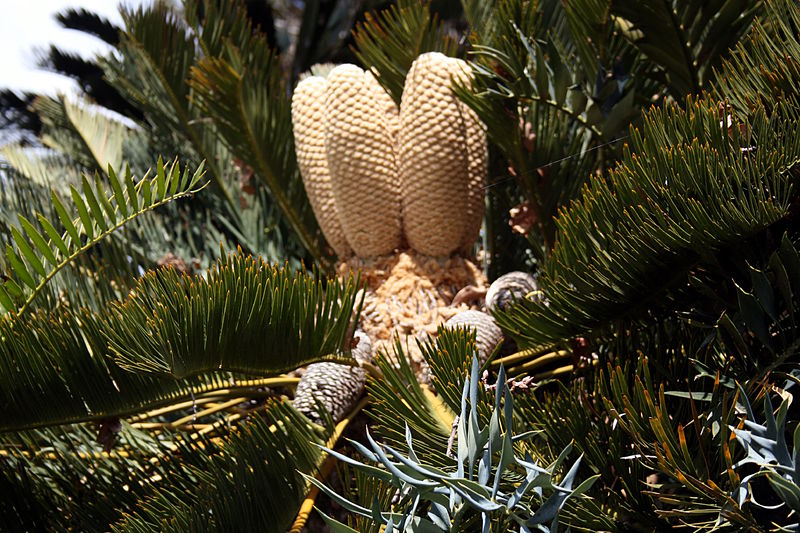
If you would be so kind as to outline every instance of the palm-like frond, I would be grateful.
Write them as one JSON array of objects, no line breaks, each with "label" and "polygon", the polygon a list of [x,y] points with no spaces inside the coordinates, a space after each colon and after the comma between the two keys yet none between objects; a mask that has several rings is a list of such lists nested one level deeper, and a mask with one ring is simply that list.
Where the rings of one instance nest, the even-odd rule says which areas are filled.
[{"label": "palm-like frond", "polygon": [[723,0],[704,1],[700,0],[687,1],[641,2],[634,0],[612,0],[610,6],[618,30],[634,43],[648,59],[658,66],[650,74],[669,88],[669,93],[674,97],[682,100],[687,96],[699,94],[701,90],[708,88],[713,76],[714,68],[719,67],[728,50],[733,48],[749,27],[760,7],[760,2],[753,0],[742,2],[727,2]]},{"label": "palm-like frond", "polygon": [[122,163],[123,140],[126,134],[127,127],[117,120],[90,108],[87,104],[70,102],[64,97],[56,99],[41,96],[34,104],[34,108],[42,119],[43,123],[42,143],[63,154],[67,154],[86,168],[95,171],[105,172],[109,165],[115,168],[120,168]]},{"label": "palm-like frond", "polygon": [[303,416],[286,403],[270,403],[263,415],[242,426],[221,445],[208,440],[181,441],[179,445],[180,460],[173,465],[156,494],[114,527],[114,531],[146,532],[156,529],[163,531],[252,531],[262,529],[266,524],[278,531],[285,531],[291,523],[306,492],[306,483],[300,473],[313,474],[324,456],[319,446],[326,437]]},{"label": "palm-like frond", "polygon": [[209,168],[210,179],[216,192],[221,196],[235,218],[236,210],[232,194],[225,182],[223,171],[217,158],[216,141],[210,136],[205,134],[206,125],[197,121],[197,114],[189,99],[190,88],[188,84],[190,69],[198,58],[198,52],[194,38],[182,17],[164,2],[158,2],[153,6],[123,11],[125,31],[117,49],[119,57],[104,57],[102,64],[109,82],[143,113],[161,147],[173,147],[172,151],[185,142],[180,137],[188,141],[191,148],[181,147],[181,155],[186,159],[196,155],[198,160],[205,160]]},{"label": "palm-like frond", "polygon": [[82,8],[69,8],[59,13],[55,17],[61,26],[69,29],[81,31],[88,34],[93,35],[111,45],[116,45],[119,41],[120,28],[113,24],[106,18],[97,14]]},{"label": "palm-like frond", "polygon": [[800,38],[797,33],[797,29],[800,24],[800,8],[790,0],[772,0],[766,3],[765,16],[756,22],[748,38],[737,45],[735,53],[723,63],[715,85],[715,91],[719,98],[728,101],[739,113],[745,113],[758,103],[770,110],[775,102],[794,97],[798,94],[796,81],[800,75]]},{"label": "palm-like frond", "polygon": [[124,303],[115,307],[106,329],[111,351],[120,365],[130,370],[182,378],[204,372],[223,370],[262,374],[286,371],[328,357],[336,358],[343,350],[356,298],[357,281],[351,276],[345,283],[330,279],[325,283],[304,272],[291,273],[288,269],[268,265],[261,260],[239,254],[222,259],[203,277],[181,276],[171,268],[148,273],[142,278]]},{"label": "palm-like frond", "polygon": [[0,456],[0,483],[17,494],[0,502],[0,517],[6,527],[55,531],[73,528],[96,530],[115,528],[132,531],[159,529],[170,530],[207,530],[211,528],[241,531],[257,529],[256,525],[289,525],[306,490],[306,485],[299,472],[313,474],[323,456],[316,444],[323,444],[330,431],[313,425],[287,403],[270,401],[256,418],[220,438],[166,433],[156,436],[142,432],[123,422],[113,449],[105,452],[95,432],[85,426],[31,431],[3,438],[4,451]]},{"label": "palm-like frond", "polygon": [[[726,384],[715,381],[708,392],[665,391],[665,387],[652,379],[646,361],[640,361],[639,375],[631,380],[621,368],[609,371],[603,394],[607,411],[624,433],[631,438],[643,464],[666,476],[659,482],[650,482],[649,493],[662,507],[658,514],[668,519],[679,517],[697,528],[710,524],[733,526],[737,528],[755,528],[758,522],[751,512],[752,506],[734,498],[741,488],[742,479],[735,470],[734,459],[739,452],[731,433],[742,410],[737,408],[737,396],[732,392],[733,383]],[[681,404],[681,415],[675,412],[675,403],[667,403],[676,396]],[[688,516],[682,511],[689,507],[694,511]],[[688,453],[690,449],[699,450],[699,454]]]},{"label": "palm-like frond", "polygon": [[373,405],[369,412],[376,422],[375,432],[386,442],[401,447],[405,444],[405,428],[407,424],[418,438],[416,444],[417,452],[433,464],[442,466],[453,463],[453,459],[445,456],[454,415],[452,411],[442,405],[440,401],[426,388],[419,384],[399,340],[393,345],[394,359],[399,363],[396,367],[392,364],[390,353],[382,354],[376,362],[383,374],[383,379],[370,379],[367,384],[367,390]]},{"label": "palm-like frond", "polygon": [[224,383],[225,378],[221,376],[184,381],[137,375],[123,370],[107,357],[107,341],[103,333],[103,319],[99,314],[88,311],[73,311],[62,307],[57,313],[40,311],[21,316],[12,321],[5,317],[0,324],[4,340],[0,348],[0,380],[3,384],[0,402],[6,414],[3,419],[2,430],[14,430],[117,416],[139,412],[188,397],[195,391],[200,392],[205,386]]},{"label": "palm-like frond", "polygon": [[267,188],[270,196],[295,235],[316,260],[323,259],[317,239],[319,232],[297,166],[293,140],[290,103],[285,85],[281,78],[278,59],[269,49],[263,36],[254,36],[241,44],[242,48],[228,46],[225,59],[216,57],[203,58],[192,71],[191,87],[194,91],[193,100],[202,112],[214,121],[224,142],[244,163],[251,166],[255,174]]},{"label": "palm-like frond", "polygon": [[70,103],[63,96],[58,98],[38,97],[32,106],[40,117],[43,125],[41,140],[47,146],[57,152],[68,156],[87,170],[104,172],[108,164],[112,164],[116,169],[120,167],[123,136],[125,127],[119,122],[107,116],[93,112],[85,105]]},{"label": "palm-like frond", "polygon": [[[472,54],[474,78],[471,86],[457,89],[459,95],[477,114],[487,126],[487,135],[509,161],[510,176],[490,179],[490,188],[515,178],[530,210],[533,221],[529,236],[533,252],[540,261],[546,256],[553,243],[555,228],[552,220],[559,208],[577,195],[583,183],[591,173],[603,170],[609,155],[616,152],[614,142],[639,111],[635,103],[636,92],[624,68],[607,79],[590,74],[611,65],[598,65],[596,59],[591,71],[587,72],[569,29],[564,8],[555,2],[521,2],[517,0],[498,1],[492,12],[492,20],[484,24],[490,34],[475,36]],[[612,35],[601,35],[611,41]]]},{"label": "palm-like frond", "polygon": [[200,191],[199,182],[203,174],[202,165],[192,175],[186,167],[182,174],[176,160],[167,169],[159,159],[155,177],[145,177],[136,183],[127,169],[123,180],[117,177],[112,167],[107,167],[112,193],[107,193],[99,177],[95,175],[94,186],[85,176],[82,181],[82,195],[74,186],[70,187],[72,203],[69,210],[54,192],[51,200],[60,220],[60,224],[66,231],[62,234],[51,221],[40,214],[37,216],[40,229],[30,220],[20,213],[18,219],[20,227],[10,227],[15,246],[7,244],[4,260],[8,274],[0,288],[0,303],[7,310],[24,312],[36,296],[53,276],[76,257],[131,220],[174,199]]},{"label": "palm-like frond", "polygon": [[[0,148],[0,154],[7,164],[15,173],[40,186],[55,189],[60,192],[67,191],[69,183],[79,183],[82,171],[82,167],[65,155],[54,153],[41,154],[23,146],[15,144],[8,144]],[[30,208],[23,210],[30,212]],[[7,198],[11,199],[10,193]]]},{"label": "palm-like frond", "polygon": [[557,222],[559,234],[552,256],[538,278],[545,298],[538,302],[525,302],[496,318],[526,346],[552,342],[584,333],[631,312],[634,302],[647,302],[682,276],[702,255],[750,237],[786,215],[792,196],[790,183],[800,160],[800,138],[797,133],[798,107],[787,101],[768,119],[763,108],[746,119],[734,119],[748,131],[747,137],[721,123],[715,104],[693,103],[686,111],[672,107],[647,113],[642,132],[631,130],[631,146],[608,180],[595,177],[583,190],[583,199],[562,212]]},{"label": "palm-like frond", "polygon": [[[138,413],[225,383],[226,378],[218,370],[235,370],[261,375],[271,375],[325,358],[340,358],[355,301],[356,283],[352,278],[344,284],[330,280],[325,286],[308,273],[293,274],[240,254],[221,261],[207,278],[181,278],[172,270],[163,270],[141,279],[126,302],[104,311],[74,310],[64,306],[49,312],[40,311],[0,321],[3,342],[0,346],[0,405],[7,414],[0,427],[4,430],[97,419]],[[120,367],[167,374],[167,377],[127,371]]]},{"label": "palm-like frond", "polygon": [[60,531],[75,529],[98,531],[108,529],[109,525],[119,520],[124,512],[135,507],[139,499],[146,497],[158,488],[158,480],[169,474],[176,461],[170,455],[175,447],[169,438],[157,438],[123,424],[118,434],[115,448],[110,451],[103,450],[103,445],[97,441],[97,432],[88,426],[76,425],[1,435],[3,451],[0,454],[0,476],[6,494],[15,496],[0,503],[0,523],[10,530]]}]

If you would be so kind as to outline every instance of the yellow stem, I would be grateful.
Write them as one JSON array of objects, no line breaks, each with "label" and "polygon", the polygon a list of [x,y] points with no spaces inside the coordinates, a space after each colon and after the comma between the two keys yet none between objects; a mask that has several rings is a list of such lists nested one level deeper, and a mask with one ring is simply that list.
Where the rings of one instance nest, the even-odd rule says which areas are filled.
[{"label": "yellow stem", "polygon": [[[301,505],[295,521],[289,531],[291,533],[300,533],[305,525],[315,503],[316,498],[319,493],[319,489],[313,485],[308,494]],[[368,398],[364,397],[356,406],[344,419],[337,424],[333,433],[326,443],[327,448],[332,449],[345,430],[347,426],[361,409],[367,404]],[[329,476],[336,462],[335,457],[329,456],[315,478],[321,481]]]},{"label": "yellow stem", "polygon": [[[541,355],[556,354],[560,356],[564,356],[569,354],[569,352],[565,350],[560,350],[553,352],[547,352],[540,350],[534,350],[530,349],[528,350],[524,350],[502,358],[496,359],[491,362],[492,366],[498,366],[502,364],[507,367],[512,364],[522,361],[527,361],[533,356]],[[533,360],[538,360],[538,358]]]},{"label": "yellow stem", "polygon": [[553,362],[570,358],[569,352],[561,350],[563,351],[549,353],[535,359],[514,367],[508,369],[508,375],[517,375],[524,372],[529,372],[532,370]]},{"label": "yellow stem", "polygon": [[245,380],[238,381],[233,384],[224,384],[224,388],[215,388],[214,386],[194,390],[196,396],[196,400],[189,400],[169,405],[143,413],[131,417],[130,421],[142,421],[175,411],[192,407],[192,406],[204,404],[210,401],[222,399],[226,396],[231,396],[235,394],[239,396],[247,393],[242,389],[249,389],[265,387],[295,387],[300,379],[295,377],[280,376],[272,378]]},{"label": "yellow stem", "polygon": [[176,428],[185,424],[188,422],[219,412],[239,404],[247,400],[247,397],[238,397],[219,404],[214,404],[213,406],[195,413],[190,414],[172,422],[169,427]]}]

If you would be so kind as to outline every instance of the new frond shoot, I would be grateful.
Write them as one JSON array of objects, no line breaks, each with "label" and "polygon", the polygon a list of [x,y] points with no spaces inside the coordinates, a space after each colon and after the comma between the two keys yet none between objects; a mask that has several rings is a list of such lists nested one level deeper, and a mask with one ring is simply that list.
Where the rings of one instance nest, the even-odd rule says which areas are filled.
[{"label": "new frond shoot", "polygon": [[182,172],[177,159],[167,165],[159,158],[154,177],[148,173],[137,182],[127,166],[121,178],[109,164],[107,180],[111,191],[97,173],[92,180],[83,175],[81,189],[70,186],[71,202],[64,202],[53,190],[51,200],[59,219],[51,221],[37,212],[30,218],[18,214],[19,227],[11,227],[13,244],[7,244],[5,248],[3,281],[0,285],[0,304],[5,311],[21,314],[30,308],[36,297],[55,275],[77,257],[94,246],[113,232],[140,216],[173,200],[194,194],[203,188],[203,163],[192,173],[187,165]]}]

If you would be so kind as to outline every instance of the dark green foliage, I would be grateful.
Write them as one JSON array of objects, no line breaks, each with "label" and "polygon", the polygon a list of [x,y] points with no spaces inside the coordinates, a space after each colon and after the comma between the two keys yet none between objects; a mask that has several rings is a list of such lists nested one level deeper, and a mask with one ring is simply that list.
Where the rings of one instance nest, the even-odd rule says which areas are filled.
[{"label": "dark green foliage", "polygon": [[6,311],[24,312],[36,296],[57,272],[115,230],[139,216],[172,200],[198,192],[202,187],[199,183],[203,174],[202,165],[191,175],[187,167],[182,173],[176,160],[167,169],[160,159],[154,177],[145,176],[136,182],[127,167],[123,179],[119,178],[109,164],[107,174],[112,191],[108,193],[98,174],[91,183],[85,175],[82,179],[82,193],[74,186],[70,187],[71,203],[66,206],[53,191],[50,199],[59,220],[50,220],[37,213],[38,224],[18,213],[19,227],[11,226],[10,230],[15,246],[7,243],[4,259],[7,274],[0,288],[0,303]]},{"label": "dark green foliage", "polygon": [[[437,22],[428,3],[404,2],[367,17],[354,33],[354,50],[398,102],[406,71],[419,52],[436,49],[472,60],[474,80],[456,92],[484,120],[492,147],[485,245],[491,273],[519,264],[535,269],[541,291],[496,317],[518,343],[509,376],[493,361],[478,369],[473,335],[446,330],[418,344],[430,371],[430,384],[420,384],[400,341],[368,371],[369,432],[342,448],[333,444],[345,424],[313,426],[282,397],[292,377],[248,386],[243,376],[270,376],[311,361],[346,357],[358,282],[329,280],[248,256],[327,258],[293,161],[289,90],[300,70],[342,48],[341,32],[356,12],[338,1],[307,2],[299,16],[298,52],[291,59],[276,56],[270,36],[254,31],[246,2],[187,1],[183,12],[160,5],[127,12],[115,55],[101,60],[109,81],[142,117],[132,130],[83,105],[50,98],[37,104],[50,154],[37,159],[16,146],[2,149],[14,171],[2,169],[0,241],[7,249],[2,299],[9,311],[0,321],[0,493],[0,521],[14,529],[227,530],[287,529],[329,449],[342,464],[341,494],[326,494],[352,516],[327,519],[334,531],[374,531],[378,522],[413,529],[649,531],[669,530],[772,531],[797,529],[800,433],[796,406],[800,268],[798,215],[800,10],[791,0],[732,2],[634,2],[614,0],[462,2],[465,20]],[[136,174],[160,152],[177,153],[194,168],[205,158],[213,186],[197,197],[139,217],[142,207],[196,190],[198,174],[160,169],[151,180],[119,179],[106,165],[129,159]],[[511,207],[526,207],[532,215],[513,237],[506,229]],[[210,406],[212,424],[194,424],[200,402]],[[246,250],[214,261],[220,242]],[[171,260],[168,251],[187,261],[173,269],[146,272]],[[178,405],[169,416],[152,409]]]},{"label": "dark green foliage", "polygon": [[[596,482],[596,477],[587,479],[573,488],[581,458],[577,459],[559,481],[555,482],[555,476],[572,448],[568,445],[551,464],[541,466],[527,454],[522,458],[515,456],[514,442],[528,438],[531,434],[514,434],[513,397],[505,385],[505,371],[500,367],[491,420],[483,428],[477,416],[478,392],[482,385],[479,378],[479,365],[476,355],[472,360],[471,376],[465,380],[461,395],[456,456],[456,468],[441,470],[419,460],[414,450],[412,433],[409,427],[405,426],[405,441],[406,455],[387,445],[380,446],[367,432],[369,448],[355,443],[360,455],[375,466],[341,455],[336,456],[356,469],[395,487],[407,502],[400,511],[386,512],[373,504],[371,508],[361,506],[342,497],[315,479],[307,478],[349,511],[384,524],[391,532],[395,526],[400,532],[422,528],[429,531],[465,531],[471,523],[480,522],[484,531],[518,527],[523,531],[534,529],[549,532],[558,531],[559,513],[568,500],[578,499]],[[519,481],[511,485],[503,482],[506,471],[517,473]],[[335,531],[353,531],[333,521],[326,519]]]},{"label": "dark green foliage", "polygon": [[683,281],[688,269],[702,260],[703,256],[755,235],[786,215],[792,199],[792,179],[800,159],[797,107],[791,103],[779,107],[769,118],[762,108],[748,118],[732,118],[747,134],[721,124],[717,106],[700,101],[683,110],[672,106],[647,113],[641,131],[632,129],[625,155],[608,179],[595,178],[585,187],[582,199],[563,211],[557,221],[559,235],[550,259],[537,278],[545,298],[540,302],[525,302],[497,319],[526,347],[584,334],[612,320],[638,314],[660,291]]},{"label": "dark green foliage", "polygon": [[154,496],[141,503],[138,511],[126,515],[112,530],[137,532],[162,531],[254,531],[268,525],[278,531],[285,531],[294,519],[296,509],[306,492],[306,484],[301,474],[312,474],[319,465],[322,455],[319,447],[325,436],[302,415],[285,403],[271,403],[263,415],[242,426],[221,443],[204,439],[179,442],[175,455],[181,459],[166,467],[163,482]]},{"label": "dark green foliage", "polygon": [[528,206],[533,220],[527,234],[534,256],[541,261],[553,245],[555,230],[552,220],[558,209],[577,195],[583,183],[594,171],[603,169],[608,163],[606,159],[617,152],[614,142],[638,112],[634,99],[636,91],[625,64],[581,62],[580,47],[585,42],[571,33],[568,14],[560,3],[502,0],[472,24],[482,29],[473,36],[472,60],[475,77],[471,87],[458,90],[459,95],[486,124],[488,136],[507,160],[510,170],[504,175],[490,177],[489,187],[497,187],[510,180],[518,182],[518,197],[511,201]]},{"label": "dark green foliage", "polygon": [[388,354],[382,354],[376,361],[383,374],[383,380],[370,379],[367,384],[367,391],[372,403],[369,413],[375,421],[374,432],[385,442],[400,447],[405,441],[405,430],[406,424],[419,436],[417,440],[417,452],[431,464],[442,467],[452,462],[444,453],[450,434],[453,414],[442,410],[418,382],[408,359],[398,339],[393,350],[394,359],[399,363],[395,368]]},{"label": "dark green foliage", "polygon": [[345,281],[330,280],[326,283],[304,272],[291,273],[288,269],[266,264],[260,259],[235,254],[221,260],[203,276],[191,277],[179,274],[173,269],[163,269],[145,275],[122,303],[114,307],[108,320],[107,331],[109,347],[119,365],[132,371],[183,378],[204,372],[223,370],[259,374],[277,374],[327,357],[335,358],[343,352],[353,309],[356,305],[357,281],[352,277]]},{"label": "dark green foliage", "polygon": [[201,113],[213,117],[220,136],[229,149],[245,164],[251,166],[256,177],[263,182],[271,198],[305,249],[309,251],[315,260],[324,260],[319,244],[315,239],[318,229],[299,172],[294,151],[291,117],[291,104],[277,64],[280,59],[271,52],[262,36],[253,36],[237,44],[227,43],[222,57],[204,58],[193,68],[190,84],[194,91],[193,100]]},{"label": "dark green foliage", "polygon": [[682,99],[709,87],[709,81],[713,79],[713,69],[719,66],[725,52],[734,47],[749,27],[762,2],[755,0],[731,2],[721,0],[703,1],[689,1],[641,2],[633,0],[612,0],[609,12],[617,17],[614,23],[622,34],[634,44],[652,63],[648,74],[664,84],[673,98]]}]

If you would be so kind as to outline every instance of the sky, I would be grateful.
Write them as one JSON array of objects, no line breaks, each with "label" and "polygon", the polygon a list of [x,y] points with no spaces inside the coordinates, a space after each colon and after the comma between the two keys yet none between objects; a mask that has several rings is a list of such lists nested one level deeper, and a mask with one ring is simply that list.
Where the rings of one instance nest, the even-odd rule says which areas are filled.
[{"label": "sky", "polygon": [[[121,20],[117,7],[119,0],[0,0],[0,77],[0,89],[9,88],[20,91],[25,90],[53,95],[59,92],[74,92],[76,84],[68,78],[36,68],[36,50],[46,50],[51,43],[66,51],[71,51],[88,58],[109,48],[98,39],[80,32],[61,28],[53,15],[69,7],[82,8],[98,13],[120,26]],[[124,4],[136,6],[148,0],[124,0]]]}]

